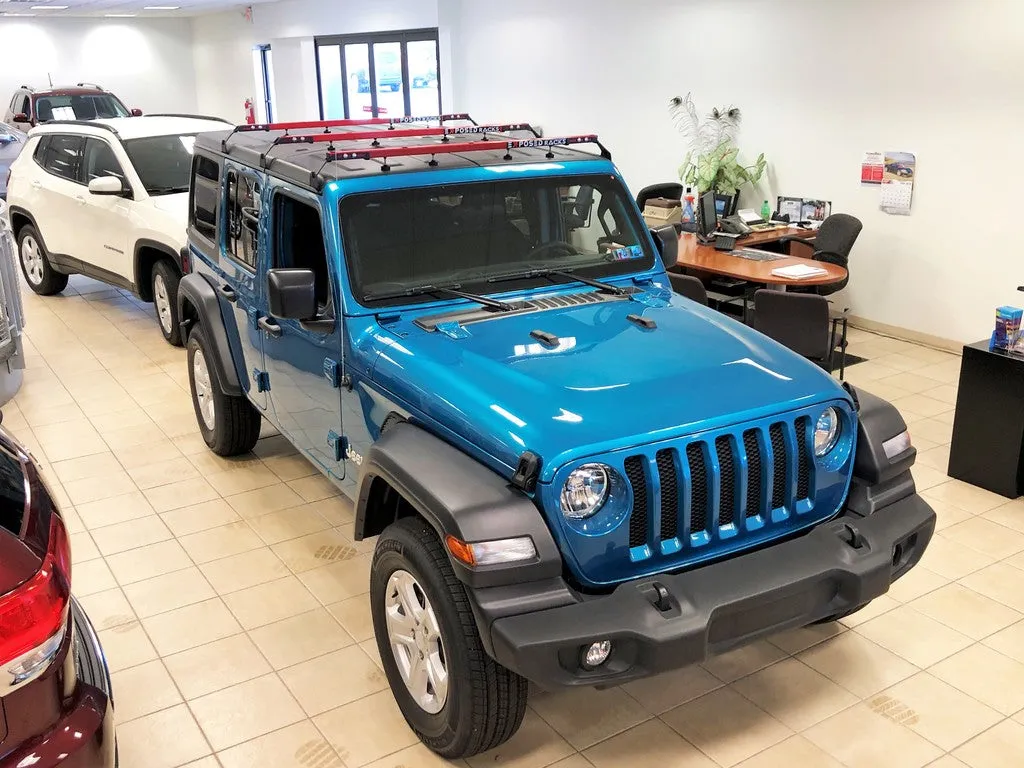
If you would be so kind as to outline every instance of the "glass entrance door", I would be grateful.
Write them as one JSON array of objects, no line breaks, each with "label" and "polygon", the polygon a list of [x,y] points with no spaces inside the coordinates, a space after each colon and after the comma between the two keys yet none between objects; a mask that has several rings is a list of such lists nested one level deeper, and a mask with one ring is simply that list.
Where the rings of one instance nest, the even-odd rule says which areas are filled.
[{"label": "glass entrance door", "polygon": [[438,68],[437,30],[418,30],[316,39],[321,119],[388,117],[439,114],[441,110]]}]

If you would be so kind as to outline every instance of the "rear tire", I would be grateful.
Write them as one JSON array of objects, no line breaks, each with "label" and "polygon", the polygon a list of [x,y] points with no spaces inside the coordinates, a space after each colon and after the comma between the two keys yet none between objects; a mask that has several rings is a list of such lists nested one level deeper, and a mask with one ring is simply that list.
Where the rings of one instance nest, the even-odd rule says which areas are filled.
[{"label": "rear tire", "polygon": [[454,573],[447,554],[434,530],[419,517],[408,517],[391,524],[379,537],[372,562],[370,590],[371,612],[380,655],[392,692],[407,722],[426,746],[446,759],[464,758],[499,746],[515,734],[524,718],[528,692],[527,680],[498,664],[484,651],[466,592]]},{"label": "rear tire", "polygon": [[56,272],[50,264],[46,250],[41,238],[34,227],[26,224],[18,232],[18,246],[19,262],[23,274],[30,288],[39,295],[53,295],[61,292],[66,288],[68,281],[68,275]]},{"label": "rear tire", "polygon": [[216,367],[208,362],[215,353],[205,337],[202,325],[196,324],[190,334],[187,346],[187,354],[190,388],[198,425],[203,438],[210,449],[220,456],[232,456],[249,452],[255,445],[259,437],[262,418],[259,412],[244,395],[232,396],[223,392]]},{"label": "rear tire", "polygon": [[181,347],[183,342],[179,321],[177,302],[178,287],[180,280],[180,275],[175,267],[169,261],[161,260],[154,265],[151,276],[153,301],[156,315],[161,332],[167,342],[173,346]]}]

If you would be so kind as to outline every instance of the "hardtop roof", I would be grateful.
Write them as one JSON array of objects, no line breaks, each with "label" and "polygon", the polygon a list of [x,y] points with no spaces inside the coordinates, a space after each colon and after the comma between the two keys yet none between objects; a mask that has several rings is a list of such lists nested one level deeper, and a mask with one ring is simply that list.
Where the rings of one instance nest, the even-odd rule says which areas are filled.
[{"label": "hardtop roof", "polygon": [[[400,173],[558,161],[599,161],[609,156],[602,146],[603,157],[567,146],[545,145],[552,139],[531,138],[537,134],[526,124],[494,127],[516,127],[516,132],[483,130],[491,126],[467,127],[469,139],[456,128],[449,135],[415,135],[412,130],[417,124],[426,131],[437,131],[436,125],[431,127],[405,119],[387,126],[371,121],[328,121],[330,127],[322,127],[325,123],[285,124],[317,127],[281,128],[273,126],[240,126],[234,130],[200,134],[196,140],[195,149],[233,160],[313,191],[319,191],[328,181],[392,173]],[[437,148],[437,153],[408,154],[409,146]],[[406,156],[378,157],[388,150],[406,149]],[[488,149],[481,151],[469,147],[472,141],[486,141]],[[518,145],[522,139],[542,146],[505,146],[509,142]],[[439,123],[438,118],[424,118],[423,122]],[[359,135],[358,139],[345,139],[346,134]],[[468,116],[443,116],[468,120]],[[364,138],[372,132],[377,138]],[[388,137],[391,128],[396,135]],[[472,151],[452,151],[461,148]]]}]

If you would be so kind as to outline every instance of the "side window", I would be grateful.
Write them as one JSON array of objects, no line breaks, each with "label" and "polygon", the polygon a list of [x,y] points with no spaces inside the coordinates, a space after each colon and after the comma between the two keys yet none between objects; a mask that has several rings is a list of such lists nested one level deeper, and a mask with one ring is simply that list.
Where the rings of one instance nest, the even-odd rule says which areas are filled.
[{"label": "side window", "polygon": [[274,243],[273,266],[284,268],[305,268],[314,271],[316,296],[318,305],[318,317],[324,319],[336,317],[331,293],[326,251],[319,211],[313,206],[286,195],[279,195],[274,198],[273,221]]},{"label": "side window", "polygon": [[38,165],[45,168],[46,154],[48,152],[50,141],[50,135],[47,134],[40,137],[33,154],[33,158]]},{"label": "side window", "polygon": [[201,235],[211,240],[216,240],[217,218],[217,209],[219,193],[220,171],[220,164],[215,160],[197,153],[193,159],[190,206],[190,224]]},{"label": "side window", "polygon": [[260,209],[260,190],[258,180],[254,177],[231,169],[228,173],[228,224],[225,234],[226,241],[225,247],[235,260],[253,269],[256,268]]},{"label": "side window", "polygon": [[26,95],[21,97],[16,96],[12,106],[14,113],[22,113],[28,116],[30,111],[29,102],[29,97]]},{"label": "side window", "polygon": [[99,138],[87,138],[84,152],[82,168],[82,178],[86,184],[93,179],[105,176],[113,176],[118,178],[126,184],[126,178],[110,144]]},{"label": "side window", "polygon": [[79,182],[79,168],[81,162],[84,142],[82,136],[64,135],[55,134],[51,136],[44,161],[44,168],[50,173],[74,182]]}]

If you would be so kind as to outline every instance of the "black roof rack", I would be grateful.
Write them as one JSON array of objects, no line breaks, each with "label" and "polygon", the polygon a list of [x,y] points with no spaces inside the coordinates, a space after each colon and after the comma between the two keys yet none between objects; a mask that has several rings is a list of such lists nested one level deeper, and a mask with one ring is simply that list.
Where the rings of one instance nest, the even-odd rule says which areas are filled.
[{"label": "black roof rack", "polygon": [[204,115],[184,113],[150,113],[142,116],[155,117],[162,117],[181,118],[203,120],[214,121],[224,123],[228,125],[233,125],[232,122],[220,117]]},{"label": "black roof rack", "polygon": [[63,125],[76,125],[97,128],[108,131],[118,136],[118,131],[112,126],[101,122],[82,120],[51,120],[39,124],[42,126]]}]

